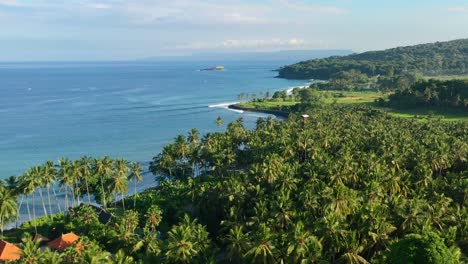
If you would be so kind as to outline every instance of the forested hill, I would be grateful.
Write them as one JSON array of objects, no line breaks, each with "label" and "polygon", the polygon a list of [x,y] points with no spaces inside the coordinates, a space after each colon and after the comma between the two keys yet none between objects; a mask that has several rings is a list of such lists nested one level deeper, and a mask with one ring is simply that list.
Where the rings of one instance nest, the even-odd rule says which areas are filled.
[{"label": "forested hill", "polygon": [[432,76],[441,75],[468,74],[468,39],[461,39],[451,41],[417,45],[413,46],[401,47],[394,48],[381,51],[372,51],[344,56],[335,56],[323,59],[317,59],[305,61],[283,67],[279,71],[279,77],[293,79],[318,79],[327,80],[334,74],[344,71],[354,70],[358,70],[371,76],[383,74],[393,70],[396,74],[408,72],[416,72]]}]

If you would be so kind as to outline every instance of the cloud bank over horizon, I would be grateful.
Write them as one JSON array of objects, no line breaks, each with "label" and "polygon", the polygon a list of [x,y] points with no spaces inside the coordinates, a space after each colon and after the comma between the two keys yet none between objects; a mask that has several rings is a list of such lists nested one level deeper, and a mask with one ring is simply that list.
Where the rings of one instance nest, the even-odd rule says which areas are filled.
[{"label": "cloud bank over horizon", "polygon": [[468,5],[463,1],[452,0],[448,1],[421,0],[409,1],[400,0],[381,2],[366,0],[227,0],[223,1],[205,0],[67,0],[0,0],[0,60],[115,60],[186,54],[203,51],[265,51],[307,49],[352,49],[358,51],[380,49],[398,46],[468,37]]}]

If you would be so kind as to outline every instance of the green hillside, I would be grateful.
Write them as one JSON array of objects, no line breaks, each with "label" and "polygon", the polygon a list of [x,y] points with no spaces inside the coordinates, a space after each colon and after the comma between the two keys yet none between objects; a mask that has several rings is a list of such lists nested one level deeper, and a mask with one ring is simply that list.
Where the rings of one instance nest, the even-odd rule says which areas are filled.
[{"label": "green hillside", "polygon": [[451,41],[417,45],[413,46],[400,47],[379,51],[370,51],[362,53],[345,56],[336,56],[323,59],[317,59],[305,61],[283,67],[279,69],[279,77],[291,79],[315,79],[328,80],[333,75],[340,72],[352,70],[357,70],[370,76],[385,74],[391,71],[396,74],[400,74],[408,72],[415,72],[430,76],[449,75],[459,75],[468,74],[468,39],[461,39]]}]

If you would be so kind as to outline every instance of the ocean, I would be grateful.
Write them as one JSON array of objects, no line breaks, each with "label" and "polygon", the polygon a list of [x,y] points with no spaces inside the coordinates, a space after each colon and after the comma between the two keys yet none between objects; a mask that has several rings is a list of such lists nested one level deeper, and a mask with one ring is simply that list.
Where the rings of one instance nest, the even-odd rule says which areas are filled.
[{"label": "ocean", "polygon": [[[273,78],[277,75],[273,70],[292,61],[244,62],[225,62],[225,71],[199,71],[222,63],[212,61],[202,62],[99,62],[89,63],[0,63],[0,179],[20,175],[31,166],[39,165],[49,160],[57,162],[60,157],[76,159],[82,156],[100,157],[107,156],[140,162],[145,171],[143,181],[138,184],[137,192],[156,184],[154,176],[148,170],[149,161],[158,154],[164,145],[170,142],[179,134],[186,135],[191,128],[197,128],[201,134],[223,130],[215,125],[215,119],[220,115],[226,124],[243,116],[247,128],[253,128],[257,118],[268,116],[260,113],[241,113],[229,110],[225,107],[231,102],[237,102],[239,93],[259,94],[301,85],[305,82]],[[33,204],[38,217],[42,215],[42,204],[22,195],[19,199],[20,211],[20,222],[8,224],[8,228],[29,219],[25,203]],[[65,207],[64,190],[56,189],[58,195],[52,201],[54,211]],[[133,194],[133,183],[128,190]]]},{"label": "ocean", "polygon": [[[192,128],[197,128],[201,134],[221,130],[215,124],[215,119],[220,115],[226,123],[243,116],[247,127],[252,127],[257,118],[265,115],[254,113],[239,113],[225,109],[226,103],[238,101],[237,95],[241,93],[257,94],[274,91],[300,85],[305,82],[274,78],[276,74],[273,70],[292,61],[244,62],[232,62],[224,63],[212,61],[200,62],[134,62],[0,63],[0,179],[22,174],[29,167],[41,164],[48,160],[56,161],[61,157],[75,159],[85,155],[95,157],[110,156],[114,158],[120,157],[132,161],[139,161],[147,168],[147,164],[162,148],[179,134],[186,134]],[[225,71],[200,71],[199,69],[212,67],[221,64],[225,66]]]}]

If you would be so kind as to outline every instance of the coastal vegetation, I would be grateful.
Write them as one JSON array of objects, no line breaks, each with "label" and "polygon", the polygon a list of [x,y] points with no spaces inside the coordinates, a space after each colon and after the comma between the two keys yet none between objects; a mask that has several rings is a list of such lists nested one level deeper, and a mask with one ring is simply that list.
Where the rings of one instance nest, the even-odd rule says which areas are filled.
[{"label": "coastal vegetation", "polygon": [[468,39],[462,39],[446,42],[440,42],[411,46],[394,48],[381,51],[372,51],[344,56],[336,56],[323,59],[318,59],[305,61],[283,67],[279,69],[279,77],[293,79],[313,79],[326,80],[330,79],[333,75],[352,70],[359,71],[368,76],[374,76],[383,75],[389,72],[393,72],[397,75],[414,72],[421,74],[430,76],[459,74],[464,75],[468,73]]},{"label": "coastal vegetation", "polygon": [[[43,178],[50,170],[56,182],[63,182],[69,193],[71,210],[31,221],[5,233],[5,238],[20,246],[24,258],[32,254],[46,262],[55,259],[70,263],[129,263],[284,263],[397,263],[394,256],[426,263],[457,263],[466,260],[468,233],[468,192],[468,145],[467,122],[445,122],[434,119],[427,122],[393,117],[382,111],[359,105],[316,105],[303,102],[294,113],[306,113],[310,116],[307,121],[293,113],[285,122],[272,119],[258,119],[256,129],[246,130],[241,119],[227,125],[225,131],[201,136],[195,128],[185,136],[179,135],[156,156],[149,167],[160,184],[134,197],[126,197],[120,202],[115,202],[127,190],[130,175],[140,173],[138,167],[120,160],[82,158],[77,175],[89,175],[64,181],[64,177],[78,160],[40,166],[35,178]],[[39,245],[26,235],[38,233],[52,238],[68,231],[80,235],[81,251],[72,247],[63,252],[37,250]],[[78,201],[88,201],[88,193],[113,216],[108,223],[102,223],[96,210],[88,205],[77,207]],[[31,187],[40,193],[46,190],[44,181]],[[18,195],[35,195],[31,191],[17,190]],[[122,188],[117,188],[122,176],[126,175]],[[5,183],[1,190],[15,191]],[[20,183],[28,178],[19,177]],[[222,127],[222,119],[216,121]]]},{"label": "coastal vegetation", "polygon": [[[468,107],[468,82],[463,76],[430,78],[426,75],[449,74],[464,74],[468,39],[310,61],[282,68],[279,76],[328,79],[300,88],[257,95],[240,94],[238,99],[253,99],[235,107],[258,111],[273,110],[288,117],[281,121],[271,117],[258,119],[254,129],[246,129],[242,117],[227,125],[224,131],[201,135],[195,127],[185,135],[179,135],[152,158],[148,170],[154,175],[157,186],[136,194],[136,183],[142,180],[143,169],[139,163],[120,159],[83,157],[77,160],[60,159],[57,163],[50,161],[27,170],[21,175],[0,181],[0,216],[1,238],[18,245],[20,258],[11,262],[42,263],[349,263],[353,264],[380,263],[462,263],[468,261],[468,127],[466,111]],[[67,233],[77,238],[67,246],[59,249],[48,246],[47,239],[59,238]],[[432,114],[422,120],[418,115],[421,110],[455,114],[455,118],[448,122]],[[19,220],[19,210],[25,206],[29,220],[14,228],[4,231],[5,226]],[[219,116],[215,122],[218,127],[225,126],[223,119]],[[37,218],[37,202],[43,217]],[[134,194],[127,196],[132,186]]]}]

